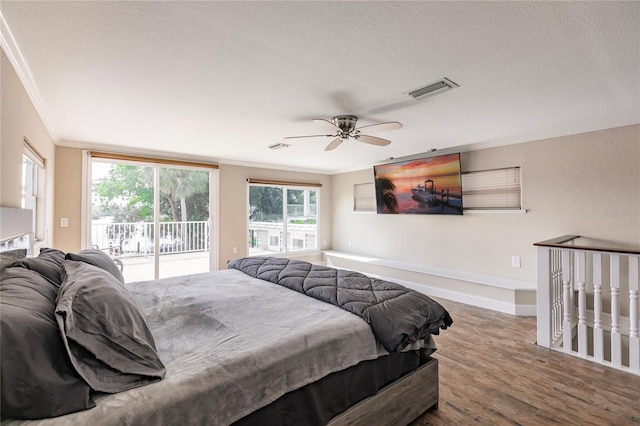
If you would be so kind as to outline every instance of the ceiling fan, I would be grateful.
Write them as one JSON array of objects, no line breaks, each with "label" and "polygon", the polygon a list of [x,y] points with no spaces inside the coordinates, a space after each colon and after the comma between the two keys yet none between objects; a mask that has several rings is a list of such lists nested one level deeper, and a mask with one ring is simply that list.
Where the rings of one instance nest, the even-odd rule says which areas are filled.
[{"label": "ceiling fan", "polygon": [[377,137],[361,133],[362,130],[377,132],[380,131],[397,130],[403,127],[401,123],[397,122],[387,122],[368,125],[356,128],[357,117],[352,115],[337,115],[330,120],[322,119],[314,119],[313,121],[320,124],[333,133],[329,134],[285,137],[285,139],[315,137],[332,137],[335,139],[329,143],[324,151],[329,151],[335,149],[344,141],[350,138],[366,143],[381,146],[389,145],[391,141]]}]

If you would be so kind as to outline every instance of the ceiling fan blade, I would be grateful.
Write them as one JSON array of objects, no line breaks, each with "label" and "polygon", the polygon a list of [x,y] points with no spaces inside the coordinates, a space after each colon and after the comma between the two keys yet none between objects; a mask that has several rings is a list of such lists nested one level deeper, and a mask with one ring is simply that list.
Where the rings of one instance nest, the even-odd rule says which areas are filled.
[{"label": "ceiling fan blade", "polygon": [[356,137],[357,139],[358,140],[362,142],[379,146],[384,146],[388,145],[392,142],[391,141],[373,136],[360,134]]},{"label": "ceiling fan blade", "polygon": [[330,121],[325,119],[313,119],[313,121],[323,126],[326,130],[331,131],[341,131],[340,127],[337,126],[337,125]]},{"label": "ceiling fan blade", "polygon": [[329,143],[325,149],[325,151],[330,151],[336,148],[342,143],[343,139],[341,138],[336,138],[330,143]]},{"label": "ceiling fan blade", "polygon": [[403,125],[398,122],[383,122],[385,123],[380,123],[368,125],[356,128],[356,130],[360,130],[365,129],[368,131],[373,131],[377,132],[402,129]]},{"label": "ceiling fan blade", "polygon": [[317,137],[333,137],[337,136],[334,134],[330,134],[332,135],[314,135],[298,136],[294,136],[284,137],[284,139],[304,138]]}]

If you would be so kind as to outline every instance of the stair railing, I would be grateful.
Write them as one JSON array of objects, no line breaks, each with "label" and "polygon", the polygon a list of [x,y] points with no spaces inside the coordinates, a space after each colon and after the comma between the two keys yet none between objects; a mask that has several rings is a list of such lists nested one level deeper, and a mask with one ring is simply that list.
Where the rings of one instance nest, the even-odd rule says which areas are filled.
[{"label": "stair railing", "polygon": [[536,243],[538,264],[537,291],[537,344],[546,347],[634,374],[640,376],[640,344],[638,310],[640,250],[581,244],[577,235],[566,235],[554,239]]}]

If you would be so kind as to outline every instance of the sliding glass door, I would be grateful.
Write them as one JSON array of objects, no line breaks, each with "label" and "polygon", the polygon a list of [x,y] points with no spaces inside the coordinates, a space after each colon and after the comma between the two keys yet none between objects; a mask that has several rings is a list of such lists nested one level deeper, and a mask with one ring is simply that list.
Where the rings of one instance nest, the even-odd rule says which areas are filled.
[{"label": "sliding glass door", "polygon": [[216,268],[215,257],[212,249],[214,238],[211,202],[217,176],[217,170],[178,166],[172,166],[99,158],[91,158],[90,167],[90,246],[103,251],[122,263],[126,283],[208,271]]},{"label": "sliding glass door", "polygon": [[127,163],[94,160],[91,164],[91,206],[90,247],[104,251],[114,258],[127,263],[125,279],[129,282],[154,278],[153,245],[154,205],[153,167]]},{"label": "sliding glass door", "polygon": [[209,253],[210,247],[209,172],[200,170],[162,167],[159,171],[160,220],[158,222],[159,235],[159,278],[209,271]]}]

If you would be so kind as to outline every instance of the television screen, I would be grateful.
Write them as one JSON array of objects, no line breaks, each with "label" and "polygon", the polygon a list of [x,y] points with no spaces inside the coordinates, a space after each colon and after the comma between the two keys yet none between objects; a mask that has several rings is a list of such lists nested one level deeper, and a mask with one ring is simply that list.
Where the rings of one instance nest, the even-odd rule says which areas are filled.
[{"label": "television screen", "polygon": [[460,153],[432,157],[374,166],[374,170],[377,210],[377,214],[441,214],[462,215],[462,202],[460,158]]}]

